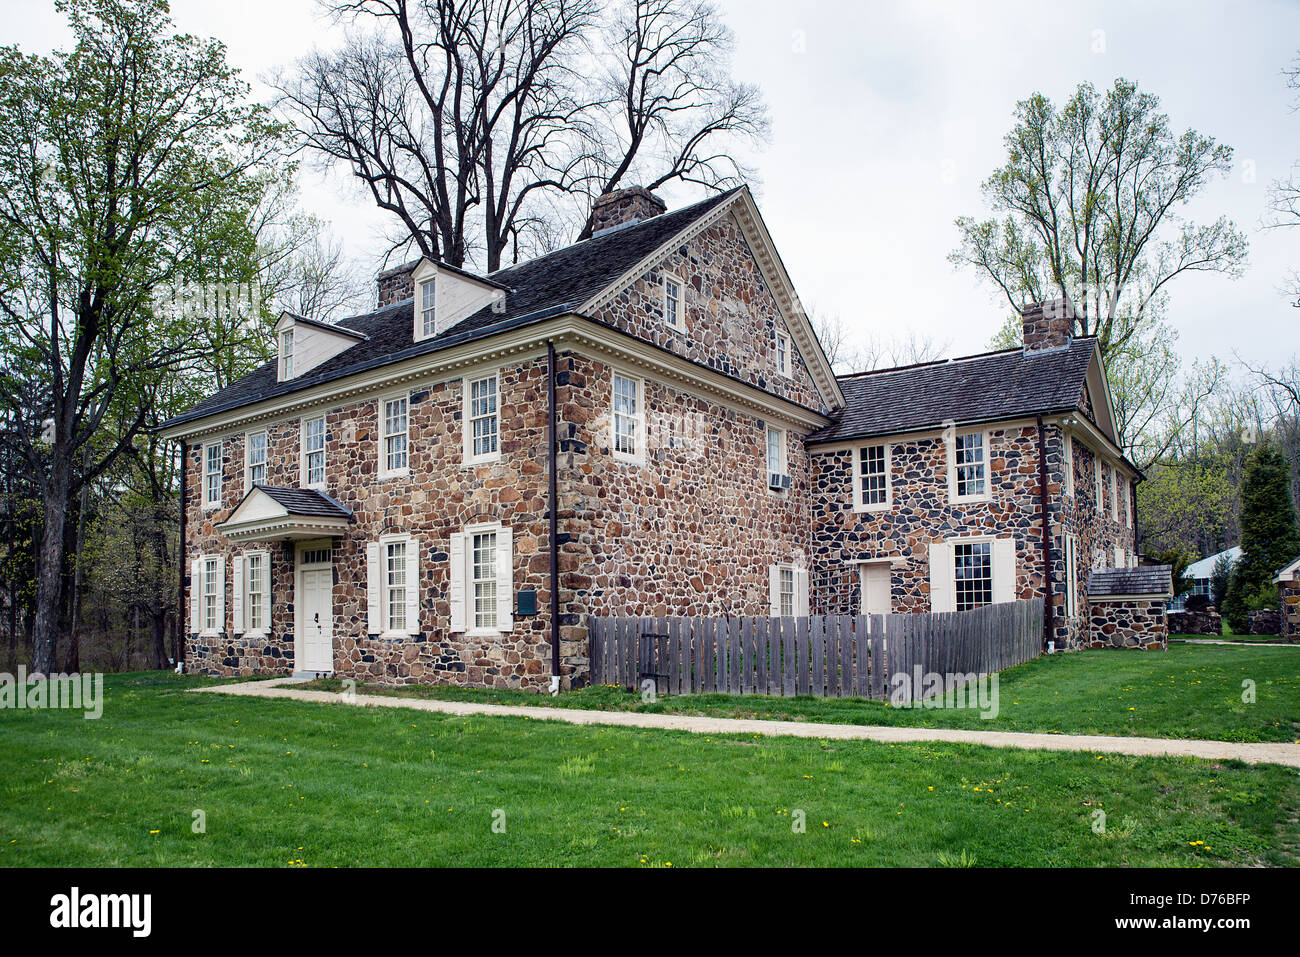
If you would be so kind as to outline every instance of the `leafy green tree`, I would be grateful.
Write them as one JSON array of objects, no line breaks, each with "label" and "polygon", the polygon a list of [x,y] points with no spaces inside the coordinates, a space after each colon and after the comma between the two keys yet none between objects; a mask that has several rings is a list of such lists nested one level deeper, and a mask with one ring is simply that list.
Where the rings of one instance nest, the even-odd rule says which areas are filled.
[{"label": "leafy green tree", "polygon": [[1221,554],[1213,566],[1210,582],[1210,595],[1211,603],[1221,609],[1227,594],[1234,564],[1230,556]]},{"label": "leafy green tree", "polygon": [[39,489],[43,515],[36,570],[37,591],[32,666],[40,674],[53,671],[68,533],[66,518],[85,487],[108,473],[146,425],[157,390],[202,349],[203,314],[157,308],[158,291],[181,282],[252,280],[256,245],[246,225],[261,192],[256,176],[285,152],[284,130],[259,106],[247,103],[248,87],[226,63],[222,44],[175,33],[164,0],[59,0],[74,37],[73,49],[35,57],[11,46],[0,50],[0,411],[13,426],[7,435]]},{"label": "leafy green tree", "polygon": [[1272,443],[1264,443],[1259,446],[1249,460],[1241,489],[1241,545],[1244,553],[1236,564],[1224,604],[1224,614],[1234,631],[1243,632],[1248,628],[1247,612],[1276,604],[1276,592],[1271,581],[1276,572],[1300,555],[1300,529],[1291,496],[1289,465],[1284,457]]}]

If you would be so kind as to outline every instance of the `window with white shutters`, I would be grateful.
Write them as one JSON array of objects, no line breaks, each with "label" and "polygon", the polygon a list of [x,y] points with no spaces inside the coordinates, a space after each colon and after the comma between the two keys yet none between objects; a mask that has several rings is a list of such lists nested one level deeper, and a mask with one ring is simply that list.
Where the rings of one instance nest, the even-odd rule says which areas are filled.
[{"label": "window with white shutters", "polygon": [[452,631],[487,635],[511,631],[513,626],[513,534],[509,527],[501,525],[480,525],[452,535],[450,548],[451,576],[449,592]]},{"label": "window with white shutters", "polygon": [[407,627],[406,616],[406,597],[407,545],[406,541],[392,541],[385,545],[384,591],[385,632],[405,632]]}]

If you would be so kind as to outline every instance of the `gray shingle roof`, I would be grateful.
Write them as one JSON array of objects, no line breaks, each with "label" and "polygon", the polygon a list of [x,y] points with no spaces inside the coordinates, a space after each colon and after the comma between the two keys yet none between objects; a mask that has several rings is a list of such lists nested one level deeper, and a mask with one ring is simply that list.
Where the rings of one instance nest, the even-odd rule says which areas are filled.
[{"label": "gray shingle roof", "polygon": [[963,424],[1066,411],[1077,406],[1095,348],[1095,337],[1079,337],[1066,349],[1026,354],[1019,348],[969,357],[838,378],[847,403],[835,423],[810,435],[808,442],[831,442],[934,428],[950,421]]},{"label": "gray shingle roof", "polygon": [[743,186],[621,229],[613,230],[490,275],[487,280],[508,288],[504,313],[485,307],[436,337],[416,343],[414,339],[414,299],[404,300],[370,313],[341,320],[340,325],[366,338],[300,377],[286,382],[277,382],[277,362],[269,362],[162,425],[164,429],[269,398],[281,396],[360,372],[564,314],[580,306],[684,229],[744,188]]},{"label": "gray shingle roof", "polygon": [[327,494],[318,490],[289,487],[279,487],[257,484],[255,488],[266,494],[286,509],[290,515],[352,519],[353,512]]},{"label": "gray shingle roof", "polygon": [[1172,595],[1172,568],[1168,564],[1127,568],[1094,569],[1090,573],[1088,584],[1088,596],[1094,598],[1128,595]]}]

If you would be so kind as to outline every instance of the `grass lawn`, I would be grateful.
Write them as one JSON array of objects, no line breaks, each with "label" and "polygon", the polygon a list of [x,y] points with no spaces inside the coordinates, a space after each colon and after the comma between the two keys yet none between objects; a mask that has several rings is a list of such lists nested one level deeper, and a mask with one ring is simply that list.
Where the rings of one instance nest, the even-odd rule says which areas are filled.
[{"label": "grass lawn", "polygon": [[[1300,777],[1294,769],[1173,759],[1014,751],[955,745],[891,745],[573,726],[511,718],[463,718],[397,710],[187,694],[195,679],[159,673],[108,677],[104,716],[95,722],[68,711],[0,711],[0,865],[178,866],[483,865],[606,865],[635,867],[709,865],[1117,865],[1294,864],[1300,861]],[[205,813],[206,833],[191,830],[196,809]],[[505,833],[491,828],[497,811],[504,813]],[[1098,811],[1105,814],[1105,833],[1093,832]],[[804,814],[806,833],[791,827]]]},{"label": "grass lawn", "polygon": [[[1098,650],[1042,657],[1000,673],[998,714],[995,718],[983,719],[977,710],[902,709],[862,699],[712,695],[681,695],[643,704],[640,696],[605,685],[551,697],[528,692],[416,686],[363,686],[363,692],[500,703],[835,723],[1191,738],[1234,741],[1295,741],[1300,738],[1300,649],[1177,644],[1165,652]],[[343,682],[329,678],[305,686],[338,691]],[[1255,702],[1243,703],[1243,680],[1255,682]]]}]

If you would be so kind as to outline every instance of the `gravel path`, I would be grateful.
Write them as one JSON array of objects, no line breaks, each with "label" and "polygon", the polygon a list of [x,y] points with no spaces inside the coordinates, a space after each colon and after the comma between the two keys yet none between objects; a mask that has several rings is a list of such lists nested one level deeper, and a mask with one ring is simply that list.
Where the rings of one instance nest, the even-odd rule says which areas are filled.
[{"label": "gravel path", "polygon": [[1269,743],[1242,743],[1204,740],[939,729],[760,720],[506,705],[357,694],[347,698],[338,693],[293,688],[294,678],[194,688],[195,693],[210,693],[373,707],[400,708],[460,716],[477,715],[516,717],[563,722],[578,725],[602,725],[683,731],[706,734],[752,734],[820,739],[867,740],[888,743],[939,741],[1009,748],[1124,754],[1138,756],[1179,756],[1215,760],[1238,760],[1248,763],[1267,763],[1300,767],[1300,744]]}]

